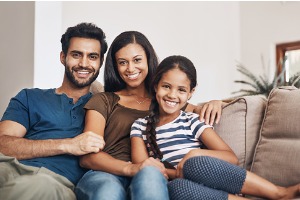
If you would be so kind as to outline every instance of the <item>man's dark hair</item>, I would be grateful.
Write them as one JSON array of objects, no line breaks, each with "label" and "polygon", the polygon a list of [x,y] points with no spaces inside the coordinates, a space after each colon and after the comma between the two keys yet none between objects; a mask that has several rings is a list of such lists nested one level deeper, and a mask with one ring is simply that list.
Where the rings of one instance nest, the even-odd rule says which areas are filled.
[{"label": "man's dark hair", "polygon": [[65,55],[67,55],[67,53],[70,43],[71,38],[74,37],[86,38],[91,39],[95,39],[99,41],[101,46],[100,59],[100,65],[102,65],[104,59],[104,55],[106,52],[108,47],[105,34],[102,29],[91,23],[81,23],[77,25],[72,27],[68,28],[61,38],[62,50]]}]

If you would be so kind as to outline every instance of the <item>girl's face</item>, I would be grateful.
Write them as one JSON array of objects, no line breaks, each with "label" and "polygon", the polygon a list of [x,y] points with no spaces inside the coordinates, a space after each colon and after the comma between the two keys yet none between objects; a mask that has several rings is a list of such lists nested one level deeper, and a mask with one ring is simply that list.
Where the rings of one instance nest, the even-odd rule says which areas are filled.
[{"label": "girl's face", "polygon": [[186,103],[191,96],[195,89],[191,90],[190,85],[190,81],[186,74],[178,68],[174,68],[166,72],[162,77],[158,84],[155,88],[156,94],[156,98],[160,106],[160,115],[174,115],[174,117],[177,117],[180,112],[180,110]]},{"label": "girl's face", "polygon": [[148,70],[147,57],[145,52],[141,45],[134,43],[127,45],[119,50],[115,55],[116,62],[117,64],[118,72],[120,76],[124,81],[127,85],[127,87],[129,87],[134,88],[139,86],[144,83],[144,81],[148,73]]}]

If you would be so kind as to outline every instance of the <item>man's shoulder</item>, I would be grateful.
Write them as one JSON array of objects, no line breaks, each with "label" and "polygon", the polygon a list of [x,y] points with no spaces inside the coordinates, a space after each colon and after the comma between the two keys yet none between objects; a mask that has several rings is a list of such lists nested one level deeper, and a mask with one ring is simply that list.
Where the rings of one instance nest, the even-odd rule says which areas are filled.
[{"label": "man's shoulder", "polygon": [[26,98],[35,97],[41,95],[52,94],[50,93],[54,94],[54,90],[56,89],[48,89],[32,88],[23,88],[25,89],[20,90],[18,94],[17,94],[15,98],[19,99],[22,98]]}]

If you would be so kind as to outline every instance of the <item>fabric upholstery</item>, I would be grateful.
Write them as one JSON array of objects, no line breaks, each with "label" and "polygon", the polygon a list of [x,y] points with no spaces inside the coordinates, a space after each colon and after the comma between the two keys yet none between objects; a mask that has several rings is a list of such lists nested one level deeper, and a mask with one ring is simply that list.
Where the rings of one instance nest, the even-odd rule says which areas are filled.
[{"label": "fabric upholstery", "polygon": [[98,81],[96,80],[91,84],[90,91],[93,95],[94,94],[101,92],[104,92],[104,86]]},{"label": "fabric upholstery", "polygon": [[300,150],[300,94],[300,90],[294,87],[289,86],[285,87],[282,87],[278,89],[273,89],[269,96],[266,110],[258,143],[255,152],[254,160],[251,169],[251,171],[259,175],[276,184],[283,186],[287,186],[295,184],[300,181],[300,172],[299,168],[300,164],[300,158],[299,154]]},{"label": "fabric upholstery", "polygon": [[230,146],[237,156],[239,160],[239,166],[240,166],[248,170],[250,169],[254,153],[255,146],[257,142],[266,104],[266,99],[262,96],[258,95],[256,96],[245,96],[234,100],[224,107],[222,112],[222,116],[219,124],[215,125],[215,130],[226,143]]}]

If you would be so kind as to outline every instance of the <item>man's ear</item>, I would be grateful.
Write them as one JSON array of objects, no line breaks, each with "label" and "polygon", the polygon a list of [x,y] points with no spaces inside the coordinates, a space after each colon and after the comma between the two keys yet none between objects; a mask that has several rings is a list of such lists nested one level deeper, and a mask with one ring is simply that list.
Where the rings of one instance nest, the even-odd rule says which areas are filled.
[{"label": "man's ear", "polygon": [[189,101],[192,96],[195,90],[195,88],[193,88],[190,92],[188,96],[188,99]]},{"label": "man's ear", "polygon": [[65,62],[66,58],[64,53],[63,52],[62,50],[60,53],[60,61],[65,67]]}]

